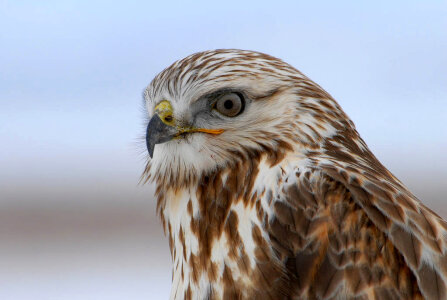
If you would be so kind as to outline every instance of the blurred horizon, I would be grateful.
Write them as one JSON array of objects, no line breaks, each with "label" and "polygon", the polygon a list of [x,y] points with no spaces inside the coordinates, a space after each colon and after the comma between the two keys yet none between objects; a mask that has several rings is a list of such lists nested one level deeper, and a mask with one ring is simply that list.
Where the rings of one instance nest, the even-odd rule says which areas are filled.
[{"label": "blurred horizon", "polygon": [[360,134],[377,158],[424,203],[446,219],[445,188],[447,181],[447,20],[447,1],[378,1],[367,3],[348,1],[329,2],[268,1],[211,3],[206,1],[170,3],[134,1],[124,3],[100,1],[0,1],[0,299],[163,299],[169,297],[171,274],[169,248],[156,214],[152,186],[137,185],[147,156],[143,138],[146,120],[141,93],[155,75],[175,61],[195,52],[220,48],[238,48],[264,52],[282,59],[301,71],[331,94],[354,122]]}]

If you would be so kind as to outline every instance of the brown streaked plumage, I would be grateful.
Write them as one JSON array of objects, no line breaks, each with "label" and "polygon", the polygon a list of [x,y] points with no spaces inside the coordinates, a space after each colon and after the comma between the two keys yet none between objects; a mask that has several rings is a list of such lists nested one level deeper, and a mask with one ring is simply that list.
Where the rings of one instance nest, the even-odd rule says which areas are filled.
[{"label": "brown streaked plumage", "polygon": [[169,241],[174,266],[171,299],[447,299],[447,223],[425,206],[376,159],[359,135],[353,123],[329,94],[294,68],[280,60],[261,53],[239,50],[217,50],[198,53],[176,62],[158,75],[144,92],[150,118],[146,140],[151,157],[143,174],[143,182],[155,181],[158,212]]}]

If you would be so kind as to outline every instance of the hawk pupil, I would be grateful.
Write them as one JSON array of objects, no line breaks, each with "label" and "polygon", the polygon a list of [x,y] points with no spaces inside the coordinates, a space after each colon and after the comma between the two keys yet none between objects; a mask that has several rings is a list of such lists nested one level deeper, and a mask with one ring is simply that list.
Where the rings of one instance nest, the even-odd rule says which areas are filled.
[{"label": "hawk pupil", "polygon": [[229,110],[232,108],[233,108],[233,102],[230,100],[226,100],[224,103],[224,107]]}]

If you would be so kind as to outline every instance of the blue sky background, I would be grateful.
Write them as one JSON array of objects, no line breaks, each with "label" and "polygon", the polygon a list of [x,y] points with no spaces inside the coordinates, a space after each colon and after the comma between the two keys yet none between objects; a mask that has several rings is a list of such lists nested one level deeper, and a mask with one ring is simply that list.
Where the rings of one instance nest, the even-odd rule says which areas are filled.
[{"label": "blue sky background", "polygon": [[[132,299],[142,299],[156,293],[165,298],[170,276],[169,258],[155,219],[150,189],[135,186],[143,166],[144,146],[140,139],[144,132],[144,114],[142,108],[142,91],[155,75],[174,61],[197,51],[219,48],[237,48],[261,51],[283,59],[303,72],[333,95],[353,120],[362,136],[378,158],[425,202],[445,216],[447,212],[444,202],[447,177],[447,1],[223,1],[219,2],[203,1],[166,2],[160,1],[0,1],[0,211],[10,217],[0,236],[18,238],[1,252],[5,260],[31,261],[38,257],[46,268],[53,261],[53,252],[62,251],[59,264],[49,271],[39,265],[10,266],[14,272],[4,275],[11,283],[4,295],[17,299],[123,299],[132,292]],[[141,259],[115,270],[117,276],[107,280],[108,268],[121,257],[118,251],[121,239],[129,235],[118,228],[127,228],[136,237],[131,243],[141,243],[139,256],[129,247],[126,255]],[[73,253],[80,241],[111,256],[93,270],[86,263],[95,256],[93,250]],[[92,245],[87,233],[100,227],[110,228],[111,241]],[[128,219],[116,213],[131,211],[130,220],[142,220],[140,224],[111,226],[116,218]],[[44,239],[50,246],[42,250],[42,258],[20,252],[23,247],[40,247]],[[23,227],[23,213],[42,227],[42,235],[35,235],[33,222]],[[93,211],[101,215],[104,224],[93,214],[90,223],[81,217]],[[69,229],[51,236],[46,230],[60,226]],[[73,266],[73,256],[87,265],[80,271]],[[149,262],[167,262],[151,274]],[[131,282],[135,284],[120,286],[112,282]],[[29,293],[21,287],[25,281],[30,286]],[[46,286],[59,287],[53,293]],[[150,248],[155,239],[159,248]],[[85,274],[95,274],[97,281]]]}]

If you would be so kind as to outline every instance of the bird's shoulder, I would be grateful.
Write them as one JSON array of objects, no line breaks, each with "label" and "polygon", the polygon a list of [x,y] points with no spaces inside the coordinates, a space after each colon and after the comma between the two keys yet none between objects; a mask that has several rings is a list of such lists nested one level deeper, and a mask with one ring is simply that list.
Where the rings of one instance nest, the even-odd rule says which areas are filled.
[{"label": "bird's shoulder", "polygon": [[358,168],[356,172],[327,162],[311,166],[293,162],[281,168],[282,174],[277,191],[271,202],[271,218],[267,225],[270,238],[274,248],[280,259],[285,264],[290,276],[289,293],[306,297],[327,298],[338,296],[364,296],[368,298],[415,298],[444,299],[446,295],[447,269],[447,223],[426,207],[389,173],[381,177],[374,176]]}]

